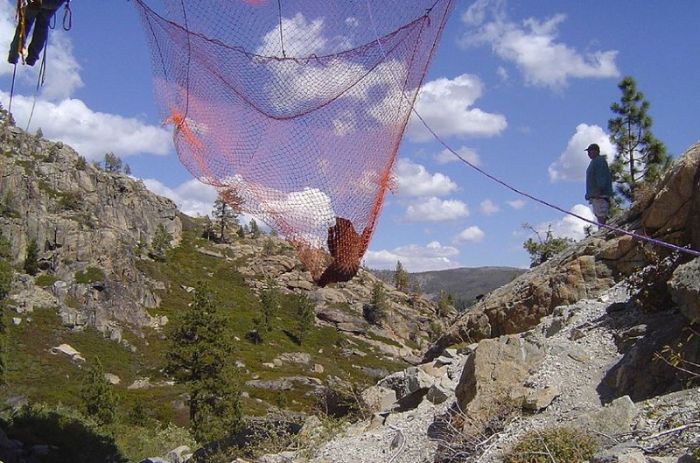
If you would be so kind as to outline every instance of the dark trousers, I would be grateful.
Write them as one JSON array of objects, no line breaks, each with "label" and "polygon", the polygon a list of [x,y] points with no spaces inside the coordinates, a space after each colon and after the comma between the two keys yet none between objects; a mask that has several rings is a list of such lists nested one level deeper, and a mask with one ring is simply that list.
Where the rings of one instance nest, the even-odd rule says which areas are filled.
[{"label": "dark trousers", "polygon": [[[25,8],[25,26],[23,42],[26,44],[27,36],[33,25],[33,33],[31,42],[28,48],[27,60],[27,64],[34,64],[38,59],[46,43],[48,34],[49,24],[51,19],[55,13],[57,8],[42,8],[38,9],[30,8]],[[19,57],[18,50],[21,32],[18,25],[9,51],[8,60],[11,63],[17,63]]]}]

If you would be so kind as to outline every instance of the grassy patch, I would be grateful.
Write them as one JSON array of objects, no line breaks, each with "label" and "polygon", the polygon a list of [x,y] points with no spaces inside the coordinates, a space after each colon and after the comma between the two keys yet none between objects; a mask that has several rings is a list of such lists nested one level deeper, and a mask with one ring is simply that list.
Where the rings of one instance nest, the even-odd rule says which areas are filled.
[{"label": "grassy patch", "polygon": [[84,271],[79,271],[74,274],[75,279],[76,283],[83,284],[91,284],[97,282],[104,281],[105,277],[104,271],[98,268],[94,267],[89,267]]},{"label": "grassy patch", "polygon": [[572,462],[587,461],[594,455],[598,447],[594,438],[581,430],[564,427],[557,427],[529,433],[519,440],[505,459],[506,463],[549,463],[553,461]]},{"label": "grassy patch", "polygon": [[35,278],[34,282],[36,286],[45,287],[50,287],[57,279],[55,276],[46,274],[41,274]]}]

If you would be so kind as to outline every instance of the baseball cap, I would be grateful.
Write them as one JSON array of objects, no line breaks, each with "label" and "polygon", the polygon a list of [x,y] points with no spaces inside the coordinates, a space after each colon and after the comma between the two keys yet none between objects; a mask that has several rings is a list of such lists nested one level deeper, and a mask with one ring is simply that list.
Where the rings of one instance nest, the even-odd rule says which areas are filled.
[{"label": "baseball cap", "polygon": [[594,150],[598,152],[600,152],[600,149],[598,144],[592,143],[594,144],[590,144],[585,150],[585,151],[589,151]]}]

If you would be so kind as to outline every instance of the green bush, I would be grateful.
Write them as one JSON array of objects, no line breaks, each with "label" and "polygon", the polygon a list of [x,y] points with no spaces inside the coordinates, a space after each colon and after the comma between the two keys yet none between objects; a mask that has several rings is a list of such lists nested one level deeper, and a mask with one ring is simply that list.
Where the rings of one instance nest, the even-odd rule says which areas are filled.
[{"label": "green bush", "polygon": [[505,463],[549,463],[553,461],[562,462],[580,462],[589,460],[597,450],[598,446],[594,438],[582,430],[565,427],[557,427],[539,431],[532,432],[522,437],[505,458]]},{"label": "green bush", "polygon": [[104,281],[106,277],[104,271],[96,267],[89,267],[84,271],[79,271],[74,274],[75,279],[76,283],[83,284],[91,284],[97,282]]},{"label": "green bush", "polygon": [[36,286],[45,287],[50,287],[57,279],[55,276],[46,274],[41,274],[35,278],[34,282]]}]

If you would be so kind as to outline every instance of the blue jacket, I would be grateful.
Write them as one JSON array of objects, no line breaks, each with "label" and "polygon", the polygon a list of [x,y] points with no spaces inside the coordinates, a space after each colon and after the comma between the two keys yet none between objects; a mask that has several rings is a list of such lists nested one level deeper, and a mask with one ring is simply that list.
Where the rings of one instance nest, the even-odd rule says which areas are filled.
[{"label": "blue jacket", "polygon": [[599,155],[590,161],[589,165],[586,171],[586,192],[585,199],[589,200],[592,198],[605,197],[609,198],[613,196],[612,181],[612,177],[607,162],[606,157],[602,155]]}]

